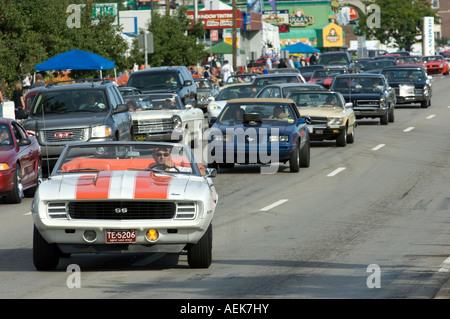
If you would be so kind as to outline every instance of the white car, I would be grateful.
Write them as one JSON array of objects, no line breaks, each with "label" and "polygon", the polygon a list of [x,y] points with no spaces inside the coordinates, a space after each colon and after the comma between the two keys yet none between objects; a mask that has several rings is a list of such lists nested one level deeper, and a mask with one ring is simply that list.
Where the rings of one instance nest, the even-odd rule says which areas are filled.
[{"label": "white car", "polygon": [[240,84],[232,84],[222,87],[220,92],[216,98],[210,98],[211,100],[207,107],[208,119],[210,125],[214,124],[214,123],[222,110],[225,106],[228,100],[238,98],[251,98],[256,96],[263,86],[256,86],[249,83],[242,83]]},{"label": "white car", "polygon": [[202,110],[189,105],[184,105],[178,95],[174,93],[150,93],[123,97],[128,105],[133,122],[133,127],[132,131],[133,139],[139,141],[163,141],[180,142],[185,135],[189,135],[190,141],[195,141],[197,137],[201,137],[201,134],[204,128],[204,114]]},{"label": "white car", "polygon": [[190,148],[183,144],[151,142],[80,142],[67,144],[48,179],[41,183],[35,195],[32,205],[32,215],[34,222],[33,251],[33,261],[37,270],[52,270],[57,268],[60,258],[75,253],[127,253],[154,253],[158,252],[177,253],[187,249],[188,262],[191,267],[200,268],[208,268],[212,261],[212,222],[218,199],[216,191],[211,179],[217,173],[212,169],[206,169],[195,162]]}]

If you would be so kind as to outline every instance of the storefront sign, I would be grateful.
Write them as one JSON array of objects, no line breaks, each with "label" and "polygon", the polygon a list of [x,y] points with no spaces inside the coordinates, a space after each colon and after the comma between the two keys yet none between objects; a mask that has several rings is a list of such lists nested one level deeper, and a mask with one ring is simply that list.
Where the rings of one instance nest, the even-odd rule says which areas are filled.
[{"label": "storefront sign", "polygon": [[[205,29],[217,29],[232,28],[232,21],[233,17],[232,10],[207,10],[203,11],[198,11],[198,20],[202,22]],[[238,28],[242,28],[243,24],[243,12],[237,9],[236,26]],[[187,18],[193,22],[194,20],[194,11],[187,11]]]},{"label": "storefront sign", "polygon": [[304,13],[302,9],[296,9],[293,14],[289,16],[289,22],[292,26],[296,26],[300,27],[307,26],[314,23],[314,17],[305,13]]},{"label": "storefront sign", "polygon": [[423,34],[423,54],[424,56],[435,55],[435,49],[434,28],[434,18],[432,17],[424,17]]}]

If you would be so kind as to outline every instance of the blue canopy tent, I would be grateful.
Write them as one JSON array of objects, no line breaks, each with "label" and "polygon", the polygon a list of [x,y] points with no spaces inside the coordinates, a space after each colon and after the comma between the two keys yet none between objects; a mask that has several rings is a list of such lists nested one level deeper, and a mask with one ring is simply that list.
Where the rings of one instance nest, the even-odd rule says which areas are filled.
[{"label": "blue canopy tent", "polygon": [[89,52],[88,52],[75,49],[70,51],[57,55],[49,59],[42,63],[35,66],[35,72],[44,71],[73,70],[100,70],[100,75],[102,79],[102,70],[113,69],[114,67],[115,79],[116,75],[115,62],[107,59],[99,55]]},{"label": "blue canopy tent", "polygon": [[289,51],[289,53],[302,53],[306,54],[314,52],[320,53],[320,50],[308,45],[301,42],[298,42],[298,43],[288,46],[282,49],[281,51]]}]

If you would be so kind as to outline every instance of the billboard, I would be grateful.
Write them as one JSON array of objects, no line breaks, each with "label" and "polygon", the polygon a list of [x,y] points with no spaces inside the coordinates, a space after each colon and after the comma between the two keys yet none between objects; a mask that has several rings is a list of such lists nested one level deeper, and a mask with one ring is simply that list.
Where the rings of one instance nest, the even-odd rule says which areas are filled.
[{"label": "billboard", "polygon": [[434,27],[434,17],[424,17],[423,34],[423,56],[426,56],[435,55],[435,48]]}]

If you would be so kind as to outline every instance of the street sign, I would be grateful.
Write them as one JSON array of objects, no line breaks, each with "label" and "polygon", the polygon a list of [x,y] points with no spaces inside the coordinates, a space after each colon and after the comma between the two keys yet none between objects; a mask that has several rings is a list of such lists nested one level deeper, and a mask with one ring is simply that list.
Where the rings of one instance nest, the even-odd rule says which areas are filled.
[{"label": "street sign", "polygon": [[218,30],[214,29],[213,29],[209,31],[211,32],[210,33],[211,41],[218,41],[219,39],[219,34]]},{"label": "street sign", "polygon": [[[154,53],[153,38],[153,33],[149,32],[150,33],[142,34],[138,34],[138,47],[145,50],[146,49],[147,49],[147,53]],[[146,43],[145,41],[146,39]]]}]

